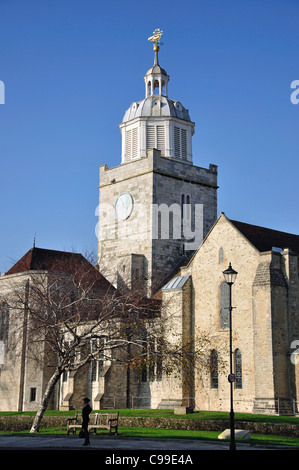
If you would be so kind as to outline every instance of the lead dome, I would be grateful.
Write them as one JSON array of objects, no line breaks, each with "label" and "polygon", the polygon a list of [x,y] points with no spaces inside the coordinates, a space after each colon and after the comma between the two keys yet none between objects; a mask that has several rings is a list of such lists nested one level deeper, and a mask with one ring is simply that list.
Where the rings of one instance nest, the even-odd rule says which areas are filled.
[{"label": "lead dome", "polygon": [[192,136],[194,133],[194,123],[190,120],[189,111],[179,101],[168,98],[168,87],[169,77],[166,71],[159,64],[158,55],[159,47],[155,44],[154,49],[155,54],[153,67],[149,69],[144,77],[145,85],[145,99],[133,102],[125,113],[122,122],[119,127],[122,135],[122,163],[127,163],[132,160],[146,157],[148,150],[154,148],[161,151],[161,156],[169,158],[182,160],[187,163],[192,163]]}]

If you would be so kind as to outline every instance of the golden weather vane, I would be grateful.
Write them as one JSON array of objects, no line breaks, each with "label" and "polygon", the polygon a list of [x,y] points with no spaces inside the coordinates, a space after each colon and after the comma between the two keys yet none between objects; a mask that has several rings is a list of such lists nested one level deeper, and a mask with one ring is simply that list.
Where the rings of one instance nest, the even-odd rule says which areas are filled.
[{"label": "golden weather vane", "polygon": [[163,33],[163,31],[158,28],[153,31],[153,35],[147,39],[149,40],[147,41],[153,42],[155,43],[154,47],[154,51],[156,46],[157,48],[161,37]]}]

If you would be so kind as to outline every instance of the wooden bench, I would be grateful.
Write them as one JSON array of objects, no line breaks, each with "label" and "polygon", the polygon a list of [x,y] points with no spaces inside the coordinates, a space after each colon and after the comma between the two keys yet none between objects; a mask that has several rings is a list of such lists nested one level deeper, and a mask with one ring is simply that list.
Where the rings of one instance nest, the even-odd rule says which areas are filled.
[{"label": "wooden bench", "polygon": [[99,429],[105,429],[109,430],[109,435],[111,435],[113,430],[115,435],[119,434],[118,433],[118,428],[119,412],[115,412],[117,413],[98,413],[96,414],[96,418],[94,424],[90,423],[88,427],[89,430],[93,430],[94,434],[96,434],[96,430]]},{"label": "wooden bench", "polygon": [[74,435],[75,434],[77,429],[81,430],[82,426],[82,419],[83,418],[79,419],[79,412],[77,411],[75,415],[75,417],[67,418],[67,433],[68,435],[71,431]]},{"label": "wooden bench", "polygon": [[[88,427],[88,431],[93,430],[95,435],[97,429],[106,429],[109,431],[109,435],[111,435],[113,429],[116,436],[118,432],[118,426],[119,412],[115,413],[91,413],[90,417],[90,421]],[[67,435],[71,432],[75,435],[77,429],[81,430],[82,426],[82,417],[79,418],[79,414],[77,411],[75,417],[67,418]]]}]

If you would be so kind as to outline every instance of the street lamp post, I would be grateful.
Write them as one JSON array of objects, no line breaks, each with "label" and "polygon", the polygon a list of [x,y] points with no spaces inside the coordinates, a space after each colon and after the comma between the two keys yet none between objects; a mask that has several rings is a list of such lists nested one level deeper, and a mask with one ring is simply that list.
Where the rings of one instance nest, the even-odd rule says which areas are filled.
[{"label": "street lamp post", "polygon": [[228,377],[228,380],[230,384],[230,450],[236,450],[235,439],[234,420],[233,397],[233,384],[235,380],[235,376],[233,373],[233,364],[232,341],[232,286],[236,279],[238,273],[232,268],[231,263],[229,263],[229,267],[223,272],[224,277],[229,287],[229,327],[230,335],[229,333],[230,343],[230,373]]}]

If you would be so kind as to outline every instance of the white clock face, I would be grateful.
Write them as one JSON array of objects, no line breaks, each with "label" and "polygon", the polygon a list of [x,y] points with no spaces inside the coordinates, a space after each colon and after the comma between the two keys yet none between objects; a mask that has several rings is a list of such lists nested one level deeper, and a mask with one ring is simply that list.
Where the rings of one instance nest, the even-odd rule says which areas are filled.
[{"label": "white clock face", "polygon": [[116,215],[119,220],[125,220],[129,218],[133,210],[133,205],[134,205],[132,196],[128,193],[123,193],[118,196],[118,197],[115,204],[115,211]]}]

